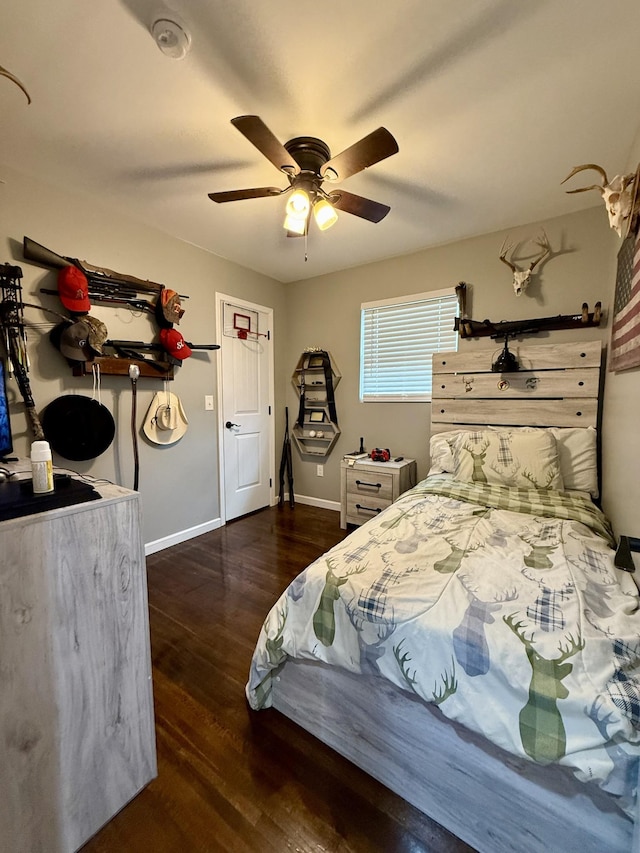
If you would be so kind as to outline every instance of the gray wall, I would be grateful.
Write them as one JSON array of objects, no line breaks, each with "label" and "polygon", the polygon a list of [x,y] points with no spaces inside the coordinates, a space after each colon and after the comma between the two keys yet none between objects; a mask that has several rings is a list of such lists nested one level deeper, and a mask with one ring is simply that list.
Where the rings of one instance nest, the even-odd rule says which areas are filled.
[{"label": "gray wall", "polygon": [[[288,363],[291,372],[304,346],[320,346],[330,351],[343,377],[336,391],[337,412],[342,433],[324,467],[324,478],[316,477],[316,459],[308,461],[296,453],[294,463],[297,495],[308,495],[330,501],[339,499],[339,466],[341,455],[357,446],[359,436],[364,436],[366,447],[390,447],[394,454],[417,458],[420,478],[427,473],[430,403],[359,403],[358,392],[360,303],[366,301],[451,287],[463,280],[471,286],[468,308],[474,319],[506,320],[580,313],[582,302],[587,302],[591,311],[596,301],[602,301],[606,321],[597,329],[558,331],[535,336],[535,342],[608,339],[619,237],[609,229],[603,205],[577,213],[512,229],[507,233],[514,244],[538,236],[543,225],[554,254],[537,267],[534,279],[526,293],[516,298],[511,286],[511,272],[497,258],[506,232],[490,234],[398,258],[297,283],[291,288]],[[489,337],[475,340],[460,340],[460,347],[474,351],[489,364],[498,346]],[[624,435],[614,422],[604,435],[607,448],[622,441]],[[534,256],[538,248],[528,243],[516,257]],[[288,386],[288,404],[295,407],[296,393]],[[636,488],[625,476],[625,487]],[[617,514],[623,508],[611,503]],[[521,340],[533,343],[533,336]]]},{"label": "gray wall", "polygon": [[[0,166],[0,263],[12,262],[23,268],[23,300],[65,312],[57,298],[40,295],[40,287],[57,289],[56,274],[22,259],[22,239],[24,234],[62,255],[85,259],[94,264],[162,283],[190,297],[182,303],[186,312],[179,327],[185,338],[196,343],[215,343],[215,295],[218,291],[274,308],[276,377],[285,375],[287,360],[283,351],[287,328],[285,286],[99,206],[94,200],[45,184]],[[170,389],[181,397],[189,422],[188,432],[177,444],[163,449],[139,437],[140,485],[143,505],[145,542],[154,541],[217,519],[220,514],[218,487],[217,412],[204,411],[204,394],[216,394],[216,352],[196,352],[178,368]],[[28,329],[31,387],[38,411],[63,393],[92,394],[92,378],[74,378],[66,361],[52,346],[47,334],[57,319],[37,309],[25,308],[25,318],[35,324]],[[116,419],[116,439],[109,450],[92,462],[70,462],[54,457],[54,463],[133,487],[133,454],[130,424],[132,395],[129,377],[104,377],[102,381],[102,400]],[[128,309],[95,304],[91,312],[105,322],[112,338],[150,341],[158,331],[151,315],[134,316]],[[11,419],[16,454],[27,457],[32,437],[27,430],[21,398],[15,386],[12,391]],[[154,393],[164,387],[161,380],[141,378],[138,382],[138,425],[142,423]],[[284,383],[276,381],[276,413],[283,409]],[[279,420],[275,437],[281,436]]]},{"label": "gray wall", "polygon": [[[285,404],[295,414],[298,401],[289,379],[302,350],[309,345],[330,349],[343,376],[335,396],[342,435],[323,467],[324,478],[316,477],[317,459],[306,461],[294,450],[295,494],[330,502],[339,501],[339,463],[342,454],[354,448],[362,434],[367,447],[382,446],[418,460],[420,477],[427,472],[430,404],[360,403],[358,399],[359,313],[362,301],[440,289],[464,280],[470,285],[469,309],[474,319],[517,319],[579,312],[582,302],[604,304],[605,322],[599,330],[554,332],[535,338],[540,341],[601,339],[608,343],[619,238],[609,229],[603,207],[511,229],[508,236],[515,243],[535,237],[543,225],[553,247],[553,256],[542,263],[527,293],[517,299],[511,290],[509,270],[497,259],[506,232],[496,233],[286,286],[130,220],[68,190],[45,185],[15,171],[0,166],[0,262],[18,263],[23,269],[24,300],[60,309],[58,298],[41,296],[39,287],[56,288],[55,274],[22,260],[21,242],[24,234],[59,252],[143,278],[153,279],[190,296],[180,329],[189,341],[215,342],[214,302],[216,290],[274,308],[276,399],[275,443],[278,468]],[[204,412],[203,396],[216,393],[216,353],[196,354],[180,367],[171,388],[182,398],[190,421],[186,437],[172,448],[159,448],[140,439],[141,484],[147,543],[218,518],[217,413]],[[603,439],[603,503],[617,531],[638,535],[639,468],[634,449],[640,416],[638,369],[606,376]],[[47,336],[53,320],[38,309],[26,309],[27,319],[36,323],[29,331],[32,389],[39,410],[63,392],[91,394],[91,379],[74,379],[64,359],[52,347]],[[129,426],[131,399],[129,379],[103,377],[102,399],[117,419],[117,437],[111,449],[93,462],[73,464],[74,469],[130,486],[133,481],[133,459]],[[127,310],[95,305],[92,313],[105,321],[112,337],[149,340],[156,328],[148,317],[134,317]],[[12,423],[17,453],[27,455],[30,442],[19,396],[14,392]],[[139,423],[161,381],[142,378],[138,385]],[[489,361],[497,346],[490,338],[459,342]],[[630,169],[640,157],[640,138],[630,159]],[[530,243],[522,246],[522,258],[536,251]]]}]

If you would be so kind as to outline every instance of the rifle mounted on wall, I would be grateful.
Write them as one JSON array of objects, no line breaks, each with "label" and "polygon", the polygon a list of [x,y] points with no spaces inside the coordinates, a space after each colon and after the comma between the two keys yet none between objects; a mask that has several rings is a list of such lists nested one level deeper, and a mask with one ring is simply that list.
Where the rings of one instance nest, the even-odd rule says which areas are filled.
[{"label": "rifle mounted on wall", "polygon": [[581,313],[523,320],[493,322],[489,320],[477,321],[463,316],[455,319],[454,330],[459,332],[460,338],[468,338],[489,336],[496,339],[548,331],[599,326],[602,316],[601,302],[597,302],[593,312],[589,312],[587,303],[583,303]]},{"label": "rifle mounted on wall", "polygon": [[[117,297],[134,295],[137,293],[152,294],[157,297],[165,286],[159,283],[116,272],[106,268],[96,266],[88,262],[59,255],[24,235],[23,244],[24,258],[44,266],[59,269],[69,266],[75,266],[83,272],[88,281],[90,291],[93,290],[96,301],[100,301],[98,296]],[[189,298],[181,294],[180,298]]]},{"label": "rifle mounted on wall", "polygon": [[[108,346],[118,350],[128,349],[129,350],[140,350],[152,352],[165,352],[164,348],[161,344],[145,343],[141,341],[115,340],[107,339],[102,346]],[[195,344],[188,341],[184,341],[191,350],[207,350],[211,351],[220,349],[220,345],[214,344]]]},{"label": "rifle mounted on wall", "polygon": [[[155,315],[155,304],[139,297],[134,291],[108,292],[100,292],[94,289],[89,289],[87,294],[92,305],[94,302],[113,305],[125,305],[137,311],[144,311]],[[49,288],[40,288],[40,293],[47,295],[57,295],[59,291]]]}]

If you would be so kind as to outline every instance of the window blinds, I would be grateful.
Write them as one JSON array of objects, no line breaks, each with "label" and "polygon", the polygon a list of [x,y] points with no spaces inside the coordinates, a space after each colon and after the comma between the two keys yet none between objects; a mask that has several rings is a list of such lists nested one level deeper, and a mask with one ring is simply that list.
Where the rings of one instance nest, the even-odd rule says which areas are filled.
[{"label": "window blinds", "polygon": [[457,351],[458,333],[453,329],[459,306],[454,289],[413,295],[397,300],[364,303],[361,307],[361,339],[360,400],[365,401],[430,401],[432,388],[432,355],[437,352]]}]

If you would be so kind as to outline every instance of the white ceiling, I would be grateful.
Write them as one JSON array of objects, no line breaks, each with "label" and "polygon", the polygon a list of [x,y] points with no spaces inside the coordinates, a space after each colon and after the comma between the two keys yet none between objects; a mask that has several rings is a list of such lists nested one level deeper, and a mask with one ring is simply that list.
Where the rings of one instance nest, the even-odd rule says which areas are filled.
[{"label": "white ceiling", "polygon": [[[596,192],[567,195],[560,183],[575,164],[599,163],[611,176],[625,169],[640,122],[640,78],[637,62],[640,16],[639,0],[385,0],[172,0],[165,4],[151,0],[3,0],[0,16],[0,65],[14,73],[31,93],[32,105],[8,79],[0,77],[0,162],[97,199],[106,206],[280,281],[293,281],[593,206],[599,202]],[[323,138],[335,155],[379,126],[387,126],[399,143],[399,153],[344,181],[344,189],[392,206],[388,216],[376,225],[343,212],[332,230],[320,234],[312,225],[305,263],[303,239],[288,239],[282,227],[284,199],[274,197],[218,205],[208,200],[207,192],[261,186],[287,186],[287,180],[229,123],[232,116],[257,113],[280,141],[306,135]],[[161,54],[149,32],[151,21],[171,8],[191,30],[192,48],[186,59],[174,61]],[[571,188],[596,182],[597,174],[587,173],[572,179]]]}]

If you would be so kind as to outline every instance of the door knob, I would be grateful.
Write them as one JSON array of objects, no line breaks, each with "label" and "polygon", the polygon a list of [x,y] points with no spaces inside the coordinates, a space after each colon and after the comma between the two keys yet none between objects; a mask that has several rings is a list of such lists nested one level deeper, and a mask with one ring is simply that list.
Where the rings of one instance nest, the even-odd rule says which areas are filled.
[{"label": "door knob", "polygon": [[240,425],[230,422],[232,421],[227,421],[225,425],[226,429],[230,429],[234,427],[240,427]]}]

